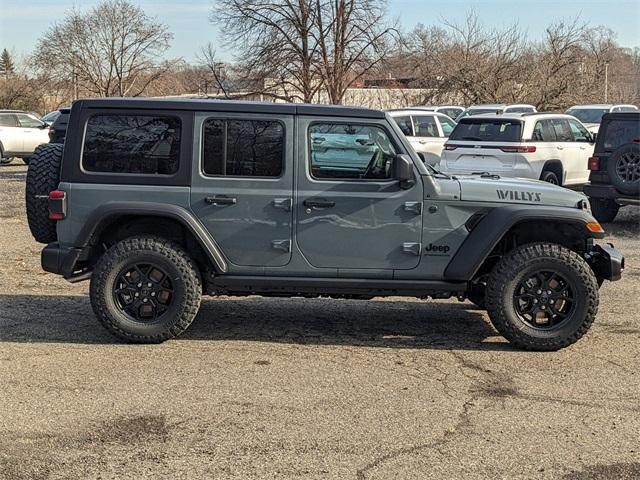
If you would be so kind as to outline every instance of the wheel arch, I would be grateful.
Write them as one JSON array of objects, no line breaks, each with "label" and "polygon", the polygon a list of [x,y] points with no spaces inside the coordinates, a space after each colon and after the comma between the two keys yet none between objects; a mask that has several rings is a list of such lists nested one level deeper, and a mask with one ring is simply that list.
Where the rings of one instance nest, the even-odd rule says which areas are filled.
[{"label": "wheel arch", "polygon": [[522,244],[543,241],[561,244],[575,251],[586,250],[588,239],[593,238],[603,238],[603,234],[593,233],[586,229],[586,224],[595,221],[586,210],[557,207],[536,207],[529,205],[510,205],[493,209],[477,222],[444,271],[444,279],[448,281],[469,281],[488,272],[502,254]]},{"label": "wheel arch", "polygon": [[[178,242],[188,249],[195,246],[201,251],[203,260],[209,263],[218,273],[225,273],[228,269],[227,263],[218,246],[198,220],[186,209],[177,205],[158,204],[147,202],[111,202],[99,207],[91,213],[77,237],[75,243],[77,247],[92,249],[103,244],[108,244],[130,236],[146,234],[161,236]],[[180,226],[180,232],[176,235],[175,226]]]},{"label": "wheel arch", "polygon": [[543,166],[541,170],[539,179],[542,179],[542,176],[545,171],[549,171],[555,173],[558,178],[560,185],[563,185],[565,180],[564,175],[564,170],[562,162],[558,159],[552,159],[544,162]]}]

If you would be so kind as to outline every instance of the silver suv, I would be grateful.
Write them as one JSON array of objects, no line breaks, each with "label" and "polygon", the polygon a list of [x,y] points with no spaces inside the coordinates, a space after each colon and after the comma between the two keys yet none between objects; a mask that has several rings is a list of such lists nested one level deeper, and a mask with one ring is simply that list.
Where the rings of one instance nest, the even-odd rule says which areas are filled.
[{"label": "silver suv", "polygon": [[0,110],[0,164],[7,164],[11,162],[14,157],[22,158],[25,163],[28,163],[30,157],[38,145],[49,142],[48,129],[48,125],[40,120],[35,116],[26,112],[10,110]]},{"label": "silver suv", "polygon": [[402,296],[469,299],[487,311],[497,330],[517,346],[538,350],[556,350],[577,341],[590,327],[597,311],[599,282],[620,279],[624,258],[611,246],[594,243],[605,234],[590,212],[584,195],[548,184],[483,175],[452,178],[424,164],[389,115],[379,111],[332,106],[191,100],[95,99],[73,103],[65,146],[54,144],[39,146],[29,166],[26,195],[29,224],[36,240],[47,244],[42,253],[42,268],[73,281],[90,280],[90,302],[99,321],[118,337],[135,342],[159,342],[181,334],[195,318],[203,294],[222,295],[322,296],[367,299],[377,296]]}]

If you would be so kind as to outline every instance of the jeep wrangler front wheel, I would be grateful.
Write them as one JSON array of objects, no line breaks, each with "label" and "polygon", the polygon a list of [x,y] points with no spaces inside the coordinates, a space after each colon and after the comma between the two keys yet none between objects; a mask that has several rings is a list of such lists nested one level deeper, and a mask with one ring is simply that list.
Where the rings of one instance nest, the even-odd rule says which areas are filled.
[{"label": "jeep wrangler front wheel", "polygon": [[178,244],[156,237],[133,237],[121,241],[113,246],[99,259],[92,276],[90,290],[91,304],[98,319],[113,334],[125,340],[141,343],[158,343],[181,334],[192,322],[199,308],[202,290],[199,272],[191,258]]},{"label": "jeep wrangler front wheel", "polygon": [[536,243],[524,245],[506,254],[498,263],[490,274],[487,284],[487,309],[491,320],[497,331],[515,345],[529,350],[548,351],[558,350],[574,343],[587,332],[594,320],[598,305],[598,283],[589,265],[576,253],[560,245],[547,243]]}]

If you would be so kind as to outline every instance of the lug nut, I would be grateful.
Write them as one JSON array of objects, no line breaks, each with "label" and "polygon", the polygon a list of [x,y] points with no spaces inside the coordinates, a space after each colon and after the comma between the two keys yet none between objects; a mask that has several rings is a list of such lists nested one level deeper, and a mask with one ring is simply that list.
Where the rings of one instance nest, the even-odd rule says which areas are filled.
[{"label": "lug nut", "polygon": [[541,308],[543,310],[547,309],[546,308],[546,306],[542,305]]},{"label": "lug nut", "polygon": [[147,285],[147,287],[151,288],[152,287],[152,283],[149,282]]},{"label": "lug nut", "polygon": [[152,292],[151,295],[153,297],[155,297],[156,293],[154,292]]},{"label": "lug nut", "polygon": [[139,288],[143,287],[142,286],[142,283],[138,283],[137,286]]},{"label": "lug nut", "polygon": [[146,299],[145,297],[143,300],[144,303],[147,303],[148,301],[147,297]]},{"label": "lug nut", "polygon": [[537,290],[537,294],[541,294],[543,292],[541,290]]},{"label": "lug nut", "polygon": [[548,293],[546,294],[551,295],[552,293],[552,291],[550,290],[546,292]]},{"label": "lug nut", "polygon": [[537,298],[536,300],[535,298],[533,301],[534,304],[537,304],[538,302]]}]

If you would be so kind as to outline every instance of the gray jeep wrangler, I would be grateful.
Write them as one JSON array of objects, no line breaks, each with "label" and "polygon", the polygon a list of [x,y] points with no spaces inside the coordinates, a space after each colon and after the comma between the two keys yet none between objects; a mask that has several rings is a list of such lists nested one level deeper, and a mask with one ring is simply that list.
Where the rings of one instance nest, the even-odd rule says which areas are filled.
[{"label": "gray jeep wrangler", "polygon": [[27,177],[26,196],[29,224],[36,240],[47,244],[42,253],[42,268],[74,282],[90,278],[90,302],[100,322],[118,337],[135,342],[160,342],[181,334],[195,318],[203,295],[317,296],[368,299],[378,295],[469,299],[486,310],[497,331],[518,347],[535,350],[555,350],[576,342],[591,326],[598,307],[598,289],[603,280],[619,280],[624,259],[612,246],[594,243],[605,234],[591,214],[585,196],[544,182],[500,178],[487,172],[454,178],[424,165],[395,124],[383,111],[329,106],[192,100],[97,99],[73,103],[65,145],[41,145],[32,158]]}]

